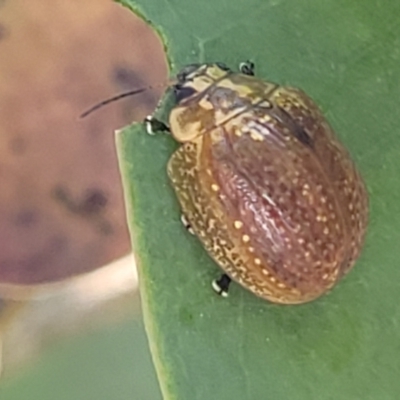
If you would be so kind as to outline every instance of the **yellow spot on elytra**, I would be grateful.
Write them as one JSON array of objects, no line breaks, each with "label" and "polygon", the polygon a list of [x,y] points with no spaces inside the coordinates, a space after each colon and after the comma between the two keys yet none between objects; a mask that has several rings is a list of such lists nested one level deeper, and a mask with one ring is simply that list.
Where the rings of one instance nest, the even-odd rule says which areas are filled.
[{"label": "yellow spot on elytra", "polygon": [[278,283],[277,286],[280,288],[285,288],[286,286],[286,285],[282,283]]},{"label": "yellow spot on elytra", "polygon": [[242,135],[242,132],[240,128],[236,128],[238,129],[235,129],[235,135],[239,137],[243,136]]},{"label": "yellow spot on elytra", "polygon": [[323,231],[323,232],[326,236],[329,232],[329,231],[328,227],[325,227]]},{"label": "yellow spot on elytra", "polygon": [[254,261],[255,264],[257,265],[261,265],[261,260],[259,258],[255,258]]},{"label": "yellow spot on elytra", "polygon": [[212,190],[216,192],[219,190],[219,186],[216,184],[212,184],[211,187]]},{"label": "yellow spot on elytra", "polygon": [[241,229],[243,227],[243,223],[241,221],[237,220],[235,221],[234,222],[234,227],[237,229]]},{"label": "yellow spot on elytra", "polygon": [[[270,102],[266,100],[265,100],[259,104],[259,106],[268,108],[272,108],[272,106],[271,102]],[[268,117],[270,118],[269,115]]]},{"label": "yellow spot on elytra", "polygon": [[269,270],[264,269],[263,268],[261,272],[263,272],[261,273],[267,276],[268,276],[271,274],[267,271]]},{"label": "yellow spot on elytra", "polygon": [[265,122],[270,122],[272,118],[268,115],[263,115],[265,116],[261,119]]},{"label": "yellow spot on elytra", "polygon": [[250,137],[255,141],[263,141],[264,139],[263,135],[257,132],[252,131],[250,134]]},{"label": "yellow spot on elytra", "polygon": [[213,106],[211,102],[204,98],[201,101],[200,99],[199,105],[202,109],[207,110],[212,110],[213,108]]},{"label": "yellow spot on elytra", "polygon": [[253,253],[255,249],[254,248],[250,246],[249,249],[248,247],[249,252]]},{"label": "yellow spot on elytra", "polygon": [[249,236],[245,234],[245,235],[242,236],[243,243],[244,242],[246,243],[250,241],[250,237]]}]

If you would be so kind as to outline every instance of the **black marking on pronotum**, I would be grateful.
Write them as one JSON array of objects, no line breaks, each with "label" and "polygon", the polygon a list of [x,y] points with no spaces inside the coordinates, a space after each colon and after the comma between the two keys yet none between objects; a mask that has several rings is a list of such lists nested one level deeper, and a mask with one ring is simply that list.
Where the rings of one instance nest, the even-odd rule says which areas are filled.
[{"label": "black marking on pronotum", "polygon": [[186,87],[179,85],[175,85],[174,87],[174,91],[176,100],[178,103],[187,98],[192,96],[193,95],[197,92],[195,88],[190,87]]}]

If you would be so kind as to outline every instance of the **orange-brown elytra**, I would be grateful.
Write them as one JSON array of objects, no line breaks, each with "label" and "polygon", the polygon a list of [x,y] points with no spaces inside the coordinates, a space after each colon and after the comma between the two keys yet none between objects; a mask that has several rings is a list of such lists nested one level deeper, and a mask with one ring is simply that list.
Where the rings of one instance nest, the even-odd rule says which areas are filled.
[{"label": "orange-brown elytra", "polygon": [[[222,278],[213,283],[214,289],[225,295],[231,278],[258,296],[275,303],[296,304],[314,300],[331,289],[354,264],[360,253],[363,243],[368,219],[368,198],[364,183],[348,152],[339,141],[315,103],[301,90],[282,86],[255,78],[252,63],[243,63],[240,73],[234,72],[221,63],[188,65],[181,70],[173,87],[176,97],[176,104],[170,112],[169,123],[172,136],[182,144],[171,157],[168,164],[168,174],[187,222],[208,253],[225,272]],[[153,126],[154,120],[147,118],[148,128]]]}]

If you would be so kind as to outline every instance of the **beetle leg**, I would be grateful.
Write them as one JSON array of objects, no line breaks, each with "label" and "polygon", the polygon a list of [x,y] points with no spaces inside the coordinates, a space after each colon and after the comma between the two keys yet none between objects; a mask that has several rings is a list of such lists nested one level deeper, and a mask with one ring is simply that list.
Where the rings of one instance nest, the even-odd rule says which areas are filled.
[{"label": "beetle leg", "polygon": [[193,235],[194,235],[194,232],[192,228],[185,215],[183,214],[181,214],[181,221],[184,226],[189,233]]},{"label": "beetle leg", "polygon": [[239,69],[241,73],[247,75],[254,76],[254,71],[255,67],[254,63],[248,60],[245,62],[243,62],[239,64]]},{"label": "beetle leg", "polygon": [[151,114],[144,119],[144,123],[146,127],[146,130],[148,134],[153,135],[155,134],[155,132],[161,131],[165,132],[170,133],[170,128],[163,122],[157,119],[155,119]]},{"label": "beetle leg", "polygon": [[215,291],[217,294],[222,296],[223,297],[227,297],[228,295],[229,286],[231,282],[231,278],[227,275],[223,274],[219,279],[212,282],[212,286]]}]

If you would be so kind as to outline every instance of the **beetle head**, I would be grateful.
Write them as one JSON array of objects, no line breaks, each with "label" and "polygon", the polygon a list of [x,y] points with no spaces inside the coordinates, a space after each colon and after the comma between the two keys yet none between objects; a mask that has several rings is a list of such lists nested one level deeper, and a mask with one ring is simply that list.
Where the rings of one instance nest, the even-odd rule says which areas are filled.
[{"label": "beetle head", "polygon": [[206,90],[222,77],[229,73],[230,69],[225,64],[218,62],[214,63],[209,63],[199,64],[201,63],[190,64],[181,69],[177,75],[177,82],[173,87],[177,103],[179,104],[185,102]]}]

